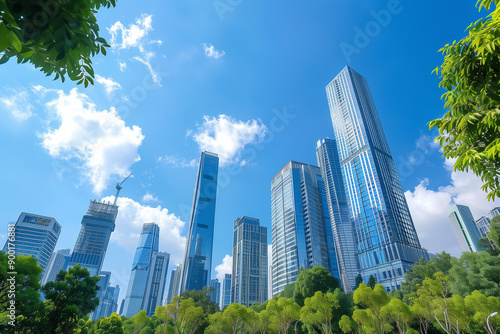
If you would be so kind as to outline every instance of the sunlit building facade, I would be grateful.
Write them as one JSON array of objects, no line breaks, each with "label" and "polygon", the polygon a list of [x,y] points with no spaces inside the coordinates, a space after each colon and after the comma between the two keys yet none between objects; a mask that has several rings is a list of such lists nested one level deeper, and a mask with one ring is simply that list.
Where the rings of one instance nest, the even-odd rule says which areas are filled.
[{"label": "sunlit building facade", "polygon": [[464,205],[459,205],[457,204],[452,207],[449,212],[449,217],[458,240],[461,247],[464,252],[477,252],[481,250],[485,250],[484,248],[478,246],[478,242],[481,236],[480,232],[476,224],[472,214],[469,207]]},{"label": "sunlit building facade", "polygon": [[69,260],[71,256],[71,249],[62,249],[54,252],[47,267],[46,268],[45,273],[41,281],[42,286],[51,281],[55,281],[58,273],[66,267]]},{"label": "sunlit building facade", "polygon": [[163,300],[167,277],[167,270],[169,263],[170,257],[169,253],[163,252],[154,252],[150,262],[144,295],[141,310],[146,310],[147,317],[151,317],[154,313],[157,306],[160,306]]},{"label": "sunlit building facade", "polygon": [[212,289],[210,296],[211,301],[217,304],[218,305],[220,304],[221,286],[221,284],[217,278],[210,280],[210,286]]},{"label": "sunlit building facade", "polygon": [[481,239],[482,238],[487,238],[487,233],[491,232],[490,231],[490,220],[488,217],[484,216],[476,220],[476,224],[480,234]]},{"label": "sunlit building facade", "polygon": [[179,294],[180,281],[182,272],[182,264],[178,264],[175,269],[172,270],[170,274],[168,290],[167,295],[166,304],[170,303],[173,297],[178,296]]},{"label": "sunlit building facade", "polygon": [[489,212],[491,217],[493,218],[494,217],[500,215],[500,207],[496,207],[494,208]]},{"label": "sunlit building facade", "polygon": [[225,276],[222,282],[221,298],[220,303],[220,309],[223,310],[225,306],[229,306],[232,303],[231,298],[231,274],[225,274]]}]

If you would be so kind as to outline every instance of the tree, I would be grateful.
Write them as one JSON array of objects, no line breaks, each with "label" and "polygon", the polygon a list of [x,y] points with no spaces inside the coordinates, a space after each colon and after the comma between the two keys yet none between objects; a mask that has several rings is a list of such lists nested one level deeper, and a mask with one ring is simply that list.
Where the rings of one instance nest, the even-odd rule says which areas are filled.
[{"label": "tree", "polygon": [[300,306],[291,300],[287,298],[280,297],[277,301],[273,299],[268,302],[266,310],[270,313],[270,319],[269,328],[281,334],[286,334],[292,322],[298,320],[300,316]]},{"label": "tree", "polygon": [[465,297],[465,307],[473,313],[472,317],[472,321],[475,328],[478,333],[483,330],[490,334],[495,334],[500,326],[500,317],[496,316],[490,318],[490,328],[488,328],[487,323],[487,317],[491,314],[493,310],[500,310],[500,300],[495,297],[488,297],[478,291],[473,291],[472,294]]},{"label": "tree", "polygon": [[18,63],[30,63],[48,76],[55,74],[55,80],[59,78],[64,81],[66,75],[72,80],[85,85],[93,84],[94,73],[91,58],[100,53],[106,56],[106,48],[110,47],[104,38],[99,36],[99,28],[95,15],[100,7],[115,7],[116,0],[81,0],[40,2],[36,0],[0,0],[0,64],[7,62],[11,58],[17,58]]},{"label": "tree", "polygon": [[290,298],[290,299],[294,297],[293,296],[295,289],[295,283],[290,283],[292,284],[289,284],[280,292],[279,297]]},{"label": "tree", "polygon": [[385,323],[381,313],[383,307],[390,302],[390,298],[384,288],[381,284],[376,284],[373,289],[363,283],[354,291],[353,298],[354,302],[364,309],[356,308],[353,314],[353,318],[359,325],[360,323],[364,326],[372,326],[374,333],[381,333],[388,328]]},{"label": "tree", "polygon": [[44,311],[45,319],[44,323],[47,327],[47,333],[63,333],[70,332],[76,327],[79,320],[97,307],[99,300],[96,296],[98,288],[97,283],[100,278],[97,276],[91,277],[87,268],[81,268],[78,264],[66,271],[60,271],[54,282],[48,282],[42,289],[46,299],[44,303]]},{"label": "tree", "polygon": [[91,331],[92,334],[123,334],[124,330],[121,318],[117,313],[112,313],[110,317],[106,318],[101,318],[94,323],[94,327]]},{"label": "tree", "polygon": [[77,324],[77,328],[75,328],[74,333],[77,334],[89,334],[93,324],[92,325],[92,320],[88,318],[88,316],[85,317],[80,319],[79,320]]},{"label": "tree", "polygon": [[229,332],[230,329],[226,319],[221,312],[216,312],[216,313],[209,315],[209,325],[205,331],[206,333],[211,334],[222,334],[228,332]]},{"label": "tree", "polygon": [[202,307],[204,311],[207,315],[217,312],[219,308],[218,304],[212,301],[210,295],[214,288],[204,288],[200,291],[196,290],[188,290],[181,293],[181,298],[186,299],[192,299],[196,307]]},{"label": "tree", "polygon": [[248,317],[248,312],[246,307],[237,303],[232,303],[225,309],[223,313],[223,317],[228,325],[230,329],[230,333],[234,334],[242,332],[245,326],[246,321]]},{"label": "tree", "polygon": [[359,274],[358,274],[355,279],[355,291],[358,288],[361,283],[363,283],[363,279],[361,275]]},{"label": "tree", "polygon": [[300,318],[303,323],[320,329],[321,333],[326,334],[333,334],[332,327],[333,310],[339,308],[339,302],[333,293],[328,293],[324,294],[320,291],[317,291],[313,297],[309,297],[305,299],[305,304],[300,313]]},{"label": "tree", "polygon": [[500,216],[494,216],[490,223],[490,231],[488,234],[488,238],[492,241],[495,246],[496,250],[500,250]]},{"label": "tree", "polygon": [[316,265],[309,269],[301,269],[296,282],[295,283],[295,288],[293,294],[293,301],[303,307],[305,298],[312,297],[318,290],[324,293],[329,292],[333,292],[335,289],[340,287],[338,279],[334,277],[322,266]]},{"label": "tree", "polygon": [[375,277],[372,275],[370,275],[367,285],[371,288],[373,289],[375,287],[376,283]]},{"label": "tree", "polygon": [[468,26],[468,35],[459,41],[447,44],[439,50],[444,54],[443,64],[435,69],[441,80],[439,86],[447,90],[443,95],[444,107],[449,109],[442,118],[433,120],[428,124],[431,129],[435,127],[439,129],[440,134],[437,138],[442,146],[444,157],[451,159],[457,158],[453,167],[455,171],[465,171],[472,170],[476,175],[480,176],[484,184],[482,188],[487,194],[488,201],[500,196],[500,181],[499,177],[500,163],[500,124],[498,120],[500,116],[500,53],[498,49],[500,45],[500,8],[498,8],[499,0],[479,0],[479,11],[483,7],[489,10],[493,1],[495,5],[495,10],[485,18],[479,20]]},{"label": "tree", "polygon": [[395,298],[390,300],[390,302],[382,307],[381,312],[381,317],[387,319],[394,324],[399,334],[407,333],[409,329],[409,323],[412,317],[412,313],[409,307],[406,303],[404,303],[399,299]]},{"label": "tree", "polygon": [[137,334],[148,324],[150,320],[145,310],[141,310],[140,312],[135,315],[131,318],[133,325],[133,329],[132,334]]}]

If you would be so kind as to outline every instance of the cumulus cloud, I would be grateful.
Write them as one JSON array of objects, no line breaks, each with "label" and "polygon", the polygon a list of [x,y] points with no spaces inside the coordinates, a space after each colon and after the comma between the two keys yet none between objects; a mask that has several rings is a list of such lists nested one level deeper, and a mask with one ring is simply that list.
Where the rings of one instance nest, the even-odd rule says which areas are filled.
[{"label": "cumulus cloud", "polygon": [[129,168],[136,162],[140,160],[138,149],[144,139],[141,128],[137,126],[127,127],[114,108],[99,111],[89,97],[78,92],[77,88],[73,88],[68,95],[61,91],[57,91],[58,97],[46,104],[47,108],[53,113],[58,126],[54,128],[48,128],[46,132],[39,135],[42,139],[42,144],[52,157],[66,160],[75,159],[81,161],[83,175],[92,185],[95,193],[100,194],[106,187],[110,178],[114,175],[125,177],[130,173]]},{"label": "cumulus cloud", "polygon": [[126,69],[127,65],[126,62],[119,62],[119,67],[121,72],[122,70],[122,72]]},{"label": "cumulus cloud", "polygon": [[36,114],[33,113],[33,105],[29,101],[29,96],[27,90],[18,91],[12,90],[13,94],[12,95],[0,98],[0,102],[4,105],[6,111],[9,112],[14,119],[19,122],[25,121]]},{"label": "cumulus cloud", "polygon": [[161,157],[160,157],[156,160],[159,162],[167,165],[171,165],[178,168],[181,167],[196,167],[197,165],[197,160],[195,159],[188,161],[186,159],[177,157],[178,156],[172,156],[166,155]]},{"label": "cumulus cloud", "polygon": [[187,136],[192,136],[196,143],[198,144],[201,151],[209,151],[218,154],[221,167],[228,165],[237,163],[241,165],[245,165],[247,161],[241,159],[241,153],[247,145],[261,142],[264,138],[267,132],[267,127],[259,120],[238,121],[226,115],[222,114],[217,117],[204,116],[203,124],[198,127],[196,131],[189,131]]},{"label": "cumulus cloud", "polygon": [[117,82],[116,82],[111,78],[106,78],[99,75],[96,75],[96,81],[104,86],[106,94],[109,96],[110,96],[112,92],[118,89],[121,89],[121,85]]},{"label": "cumulus cloud", "polygon": [[226,254],[222,261],[222,263],[216,266],[215,269],[216,273],[216,277],[221,283],[224,278],[226,273],[227,274],[232,274],[232,262],[233,264],[232,256]]},{"label": "cumulus cloud", "polygon": [[208,44],[203,43],[204,50],[205,54],[208,58],[213,58],[218,59],[225,55],[225,53],[222,49],[221,51],[216,50],[212,44],[206,45]]},{"label": "cumulus cloud", "polygon": [[159,202],[159,201],[158,197],[153,195],[148,192],[143,196],[142,201],[143,202]]},{"label": "cumulus cloud", "polygon": [[469,206],[475,219],[488,214],[489,210],[496,206],[500,206],[500,201],[490,202],[486,201],[486,193],[481,190],[482,183],[480,179],[472,173],[456,172],[452,170],[454,160],[446,160],[444,164],[445,169],[449,171],[451,179],[449,184],[438,188],[438,190],[433,190],[429,188],[430,185],[427,179],[422,180],[412,191],[406,191],[405,194],[414,222],[420,240],[423,247],[434,253],[445,251],[459,257],[462,251],[455,234],[448,216],[448,212],[454,204],[460,204]]},{"label": "cumulus cloud", "polygon": [[[153,222],[157,224],[160,228],[160,242],[159,246],[160,250],[170,253],[170,263],[181,263],[183,259],[186,241],[186,237],[180,235],[185,223],[173,213],[170,213],[168,209],[160,206],[154,207],[143,205],[129,198],[123,197],[119,197],[117,204],[119,207],[115,230],[111,236],[111,241],[123,247],[129,254],[134,254],[136,249],[143,224]],[[101,200],[113,202],[115,196],[107,196]]]}]

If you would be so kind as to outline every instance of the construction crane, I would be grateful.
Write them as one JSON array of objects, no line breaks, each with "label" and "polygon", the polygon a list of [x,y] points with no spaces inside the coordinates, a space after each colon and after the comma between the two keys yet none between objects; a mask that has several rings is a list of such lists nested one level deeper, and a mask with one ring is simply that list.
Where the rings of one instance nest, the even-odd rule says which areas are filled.
[{"label": "construction crane", "polygon": [[115,199],[113,205],[116,205],[119,194],[121,189],[122,189],[121,185],[131,176],[132,176],[132,173],[130,173],[121,183],[117,183],[115,187],[117,190],[115,197]]}]

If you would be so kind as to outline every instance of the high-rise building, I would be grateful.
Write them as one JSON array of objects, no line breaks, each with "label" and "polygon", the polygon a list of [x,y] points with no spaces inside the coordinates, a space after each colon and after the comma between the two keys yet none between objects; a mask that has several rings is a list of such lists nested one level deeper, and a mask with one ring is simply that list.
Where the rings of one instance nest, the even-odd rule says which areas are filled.
[{"label": "high-rise building", "polygon": [[457,204],[450,209],[449,214],[449,218],[452,224],[454,230],[458,239],[459,243],[462,248],[464,252],[477,252],[481,250],[486,250],[482,247],[479,247],[477,244],[480,238],[480,232],[476,224],[472,214],[468,206],[460,205]]},{"label": "high-rise building", "polygon": [[111,234],[114,230],[116,217],[118,212],[118,206],[108,203],[92,200],[90,203],[87,213],[83,216],[81,229],[70,259],[68,263],[68,267],[73,267],[76,263],[89,270],[92,277],[100,274]]},{"label": "high-rise building", "polygon": [[120,304],[119,313],[118,313],[121,317],[123,314],[125,300],[123,297]]},{"label": "high-rise building", "polygon": [[179,295],[180,279],[181,279],[182,269],[182,264],[177,264],[176,268],[172,270],[170,276],[169,280],[169,284],[166,302],[168,304],[171,302],[172,298]]},{"label": "high-rise building", "polygon": [[38,264],[42,267],[43,271],[42,275],[45,275],[45,270],[48,265],[61,231],[61,225],[53,218],[30,213],[22,212],[19,217],[15,225],[15,241],[10,241],[7,239],[2,252],[6,252],[12,249],[15,251],[15,256],[22,255],[27,256],[31,256],[36,259]]},{"label": "high-rise building", "polygon": [[476,220],[476,222],[475,222],[480,233],[480,237],[483,238],[487,238],[487,233],[491,232],[490,231],[490,220],[488,217],[484,216]]},{"label": "high-rise building", "polygon": [[215,153],[203,152],[201,154],[196,183],[185,252],[180,289],[181,293],[187,290],[201,290],[210,285],[212,259],[213,241],[216,199],[219,157]]},{"label": "high-rise building", "polygon": [[145,223],[143,225],[141,233],[133,262],[127,291],[125,299],[124,310],[124,315],[127,317],[131,317],[138,313],[142,308],[148,276],[148,272],[153,254],[158,251],[159,243],[159,226],[155,223]]},{"label": "high-rise building", "polygon": [[41,281],[42,286],[51,281],[55,281],[58,273],[66,267],[69,260],[71,256],[71,249],[61,249],[54,252],[45,271],[45,273]]},{"label": "high-rise building", "polygon": [[489,212],[491,217],[493,218],[494,217],[500,215],[500,207],[496,207],[494,208]]},{"label": "high-rise building", "polygon": [[219,305],[220,304],[221,284],[217,278],[213,279],[211,279],[210,284],[211,289],[212,287],[212,292],[210,293],[210,297],[211,301]]},{"label": "high-rise building", "polygon": [[346,194],[341,172],[341,166],[335,140],[326,138],[318,141],[316,151],[317,159],[325,184],[329,212],[332,228],[333,236],[339,271],[339,276],[340,282],[345,292],[351,292],[355,289],[356,283],[356,277],[359,272],[359,266],[357,262],[356,253],[355,235],[353,223],[349,216],[349,208]]},{"label": "high-rise building", "polygon": [[150,317],[154,314],[156,307],[162,304],[166,284],[167,276],[167,271],[170,257],[169,253],[163,252],[155,252],[151,260],[149,267],[146,288],[141,309],[146,310],[147,316]]},{"label": "high-rise building", "polygon": [[104,317],[109,317],[113,313],[117,312],[118,306],[118,298],[120,290],[119,286],[117,285],[113,287],[108,285],[101,296],[99,305],[93,313],[94,316],[91,318],[94,320]]},{"label": "high-rise building", "polygon": [[235,219],[234,224],[232,260],[233,258],[232,272],[231,295],[231,301],[249,307],[256,302],[264,303],[268,298],[267,290],[268,286],[268,262],[267,227],[260,226],[260,220],[244,216],[245,217]]},{"label": "high-rise building", "polygon": [[354,228],[357,261],[362,278],[366,283],[371,275],[388,290],[399,289],[404,279],[404,272],[421,258],[428,259],[427,251],[422,250],[405,198],[401,182],[370,92],[366,79],[349,67],[345,67],[326,87],[326,92],[331,116],[341,173],[349,209],[349,218]]},{"label": "high-rise building", "polygon": [[106,271],[101,271],[99,275],[100,279],[97,283],[98,289],[96,295],[97,298],[99,298],[99,303],[95,310],[94,311],[90,313],[89,317],[94,321],[100,318],[102,313],[103,305],[106,294],[106,290],[110,287],[111,273],[112,272]]},{"label": "high-rise building", "polygon": [[273,268],[272,276],[273,286],[273,295],[277,295],[287,285],[295,282],[298,276],[300,267],[309,268],[315,265],[323,266],[335,277],[339,277],[338,268],[326,196],[325,186],[320,169],[316,166],[290,161],[276,175],[271,182],[271,193]]},{"label": "high-rise building", "polygon": [[220,308],[222,311],[225,306],[229,306],[232,303],[231,298],[231,274],[225,274],[225,276],[222,282],[221,298],[220,303]]}]

